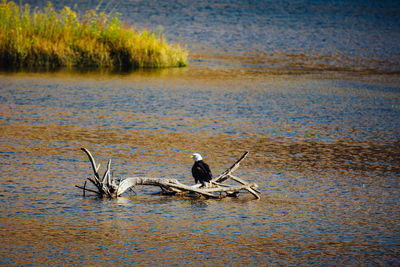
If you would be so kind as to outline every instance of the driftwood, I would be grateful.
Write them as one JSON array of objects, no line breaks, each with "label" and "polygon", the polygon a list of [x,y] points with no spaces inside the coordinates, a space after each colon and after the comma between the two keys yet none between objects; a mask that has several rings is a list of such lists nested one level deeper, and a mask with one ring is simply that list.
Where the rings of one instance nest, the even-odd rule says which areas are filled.
[{"label": "driftwood", "polygon": [[[157,186],[161,188],[163,194],[182,195],[199,195],[210,198],[237,197],[240,191],[247,191],[253,195],[256,199],[260,199],[258,187],[256,183],[251,184],[231,174],[239,167],[242,160],[244,160],[248,154],[246,151],[232,166],[209,182],[207,187],[201,187],[201,183],[191,186],[180,183],[177,179],[142,177],[128,177],[119,182],[112,177],[111,172],[111,160],[108,161],[107,167],[105,172],[101,178],[98,172],[101,164],[97,165],[91,153],[86,148],[81,148],[88,156],[94,173],[94,177],[86,178],[95,186],[95,190],[86,188],[86,180],[83,187],[76,185],[76,187],[82,189],[84,197],[86,191],[95,193],[99,196],[104,197],[115,198],[120,196],[130,188],[140,185],[144,185]],[[228,179],[235,181],[241,185],[234,185],[224,184]]]}]

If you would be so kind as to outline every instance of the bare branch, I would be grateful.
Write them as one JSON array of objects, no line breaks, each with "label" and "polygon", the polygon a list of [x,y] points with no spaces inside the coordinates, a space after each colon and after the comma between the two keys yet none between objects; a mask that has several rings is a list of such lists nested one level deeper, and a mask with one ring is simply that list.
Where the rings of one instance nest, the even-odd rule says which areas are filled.
[{"label": "bare branch", "polygon": [[245,152],[232,166],[218,176],[212,179],[211,182],[217,182],[221,183],[227,179],[229,178],[226,176],[233,172],[238,168],[239,168],[240,162],[246,158],[249,152]]},{"label": "bare branch", "polygon": [[[230,176],[228,177],[244,185],[248,185],[248,183],[247,182],[243,180],[238,177],[234,176],[231,174],[227,175]],[[258,193],[261,193],[258,189],[254,188],[251,188]]]},{"label": "bare branch", "polygon": [[82,190],[87,191],[94,193],[99,194],[99,192],[94,190],[89,189],[85,187],[81,187],[81,186],[76,185],[74,186],[80,189],[84,189]]},{"label": "bare branch", "polygon": [[98,168],[99,170],[100,165],[98,166],[97,167],[94,159],[90,152],[90,151],[85,148],[81,148],[81,150],[83,150],[87,155],[88,156],[91,163],[91,165],[93,169],[97,182],[100,183],[100,178],[98,172]]},{"label": "bare branch", "polygon": [[107,168],[103,176],[102,180],[101,180],[103,184],[105,184],[109,185],[108,180],[108,176],[110,172],[110,168],[111,160],[110,158],[107,165]]}]

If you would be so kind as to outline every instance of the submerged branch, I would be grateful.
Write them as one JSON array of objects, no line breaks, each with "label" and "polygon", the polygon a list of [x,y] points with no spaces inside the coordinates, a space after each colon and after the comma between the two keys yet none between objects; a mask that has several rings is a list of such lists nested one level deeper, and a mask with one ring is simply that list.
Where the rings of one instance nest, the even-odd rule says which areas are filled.
[{"label": "submerged branch", "polygon": [[[84,186],[83,187],[76,185],[74,186],[76,187],[83,190],[84,193],[86,191],[94,193],[99,194],[99,192],[94,190],[89,189]],[[85,196],[85,195],[86,194],[82,195]]]}]

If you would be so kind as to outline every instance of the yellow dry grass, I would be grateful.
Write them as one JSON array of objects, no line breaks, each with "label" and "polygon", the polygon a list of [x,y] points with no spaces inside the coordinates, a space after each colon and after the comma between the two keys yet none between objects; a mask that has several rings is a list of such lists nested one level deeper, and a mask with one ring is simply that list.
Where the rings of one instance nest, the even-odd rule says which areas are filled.
[{"label": "yellow dry grass", "polygon": [[3,0],[0,4],[0,67],[9,69],[28,68],[35,68],[56,69],[61,67],[76,68],[108,69],[113,70],[128,70],[136,68],[149,68],[182,67],[187,65],[187,51],[178,44],[167,44],[161,31],[157,32],[145,30],[139,31],[122,23],[116,14],[111,15],[90,10],[81,16],[67,6],[57,12],[50,3],[42,10],[31,10],[30,5],[19,6],[14,3]]}]

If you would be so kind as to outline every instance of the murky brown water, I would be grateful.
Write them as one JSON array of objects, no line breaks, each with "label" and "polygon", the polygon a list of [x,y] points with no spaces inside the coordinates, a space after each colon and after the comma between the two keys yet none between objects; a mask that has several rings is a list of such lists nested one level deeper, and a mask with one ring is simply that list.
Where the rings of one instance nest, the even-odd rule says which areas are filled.
[{"label": "murky brown water", "polygon": [[[133,265],[255,265],[320,264],[351,265],[397,265],[399,254],[399,195],[400,151],[399,147],[400,119],[398,79],[392,76],[360,77],[356,79],[307,75],[274,75],[239,69],[233,70],[192,66],[186,69],[139,73],[123,75],[58,73],[52,74],[1,74],[0,91],[1,176],[0,263],[7,265],[47,264],[112,265],[118,264]],[[74,185],[81,184],[91,172],[86,156],[78,149],[83,146],[89,148],[103,166],[108,158],[113,158],[112,168],[116,177],[139,175],[162,177],[174,177],[190,185],[191,152],[202,153],[216,174],[226,168],[247,149],[250,153],[236,175],[259,184],[263,199],[257,201],[243,193],[239,199],[207,200],[157,196],[155,187],[143,187],[117,200],[103,200],[92,197],[83,198]]]}]

